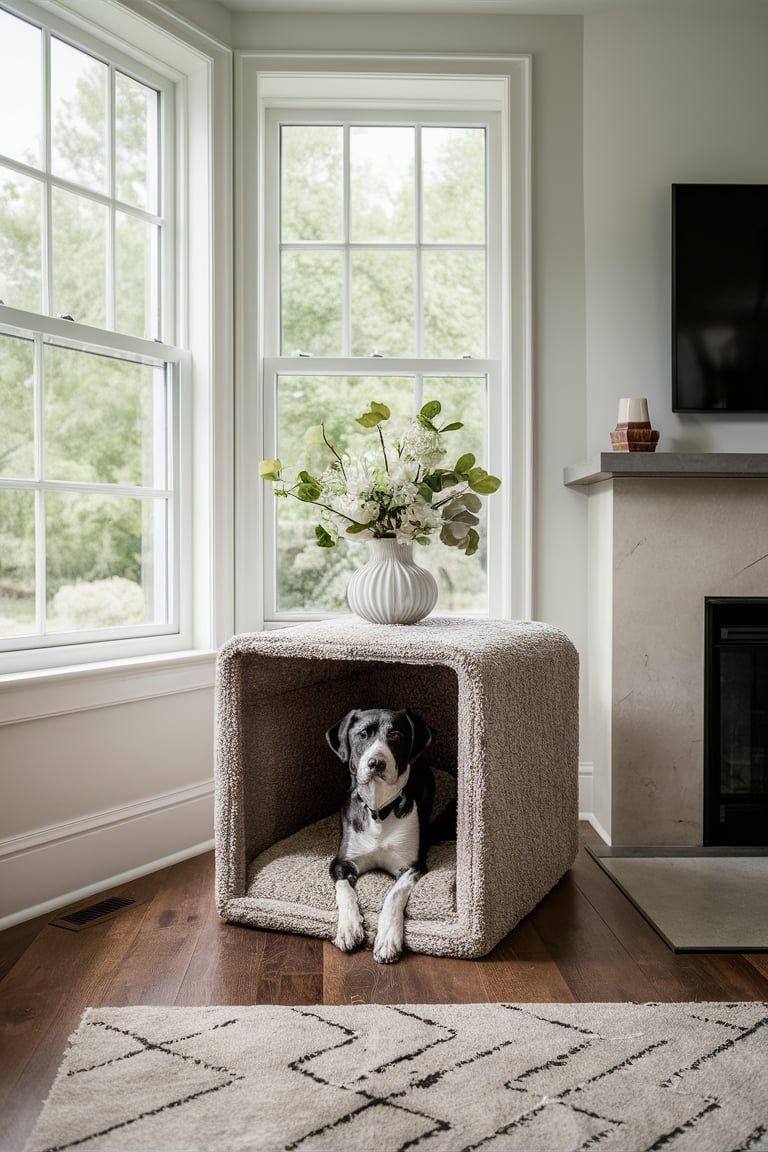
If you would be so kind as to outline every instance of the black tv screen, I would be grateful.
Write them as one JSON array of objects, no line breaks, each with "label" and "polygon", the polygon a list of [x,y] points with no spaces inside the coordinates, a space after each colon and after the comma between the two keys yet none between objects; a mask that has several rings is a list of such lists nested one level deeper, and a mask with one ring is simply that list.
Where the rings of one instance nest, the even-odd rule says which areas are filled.
[{"label": "black tv screen", "polygon": [[672,186],[672,312],[673,410],[679,412],[729,411],[734,412],[768,412],[768,185],[710,185],[680,184]]}]

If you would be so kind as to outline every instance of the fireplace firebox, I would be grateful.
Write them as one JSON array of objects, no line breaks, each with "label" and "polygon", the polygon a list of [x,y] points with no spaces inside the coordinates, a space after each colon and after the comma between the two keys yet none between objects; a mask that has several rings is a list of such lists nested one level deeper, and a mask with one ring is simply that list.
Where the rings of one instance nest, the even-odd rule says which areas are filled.
[{"label": "fireplace firebox", "polygon": [[712,597],[705,600],[705,640],[704,841],[705,845],[768,846],[768,598],[728,598]]}]

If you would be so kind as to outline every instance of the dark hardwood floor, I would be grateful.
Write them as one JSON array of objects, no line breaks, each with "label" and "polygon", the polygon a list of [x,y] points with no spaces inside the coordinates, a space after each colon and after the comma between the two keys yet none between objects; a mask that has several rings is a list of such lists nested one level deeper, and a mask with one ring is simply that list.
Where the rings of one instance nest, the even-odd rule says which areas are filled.
[{"label": "dark hardwood floor", "polygon": [[[582,847],[573,869],[538,907],[488,956],[475,962],[408,955],[396,966],[377,966],[368,951],[345,957],[328,942],[252,930],[221,923],[212,904],[213,854],[189,860],[126,886],[142,903],[77,934],[50,926],[51,915],[0,933],[0,1148],[11,1151],[22,1148],[51,1084],[67,1040],[86,1006],[148,1004],[201,1004],[533,1001],[768,1000],[768,966],[765,955],[705,954],[675,956]],[[597,838],[590,828],[582,826],[583,842]]]}]

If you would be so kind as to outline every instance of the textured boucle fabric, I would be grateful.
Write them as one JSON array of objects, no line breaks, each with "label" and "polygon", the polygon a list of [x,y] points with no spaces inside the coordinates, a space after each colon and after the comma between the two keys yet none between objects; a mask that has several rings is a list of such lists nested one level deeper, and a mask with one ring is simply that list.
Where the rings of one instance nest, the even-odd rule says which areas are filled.
[{"label": "textured boucle fabric", "polygon": [[[321,900],[315,881],[302,882],[289,861],[295,850],[313,855],[306,875],[316,876],[320,860],[326,861],[332,824],[322,825],[342,807],[349,775],[324,742],[324,732],[351,708],[413,708],[438,732],[431,750],[433,767],[456,778],[458,816],[454,884],[447,880],[453,846],[441,845],[440,868],[429,913],[416,914],[431,891],[424,878],[414,891],[404,939],[409,948],[438,955],[476,956],[485,954],[547,893],[572,863],[577,849],[578,721],[578,658],[571,642],[557,630],[541,623],[430,618],[412,626],[381,626],[346,618],[294,628],[235,637],[220,651],[217,673],[216,851],[218,912],[226,919],[259,927],[332,938],[336,921],[331,880]],[[391,882],[384,876],[367,877],[366,922],[369,938],[375,931],[379,895]],[[265,867],[279,869],[292,880],[263,889]]]},{"label": "textured boucle fabric", "polygon": [[[335,924],[335,890],[329,878],[329,865],[338,850],[340,839],[340,821],[337,813],[314,823],[272,846],[253,860],[248,869],[247,897],[254,900],[285,900],[287,894],[296,902],[327,911]],[[439,920],[456,917],[456,843],[451,841],[434,845],[428,853],[428,871],[413,888],[406,910],[406,916],[412,919]],[[376,871],[360,877],[357,886],[358,897],[370,935],[393,879],[385,873]],[[455,795],[455,780],[445,772],[436,771],[436,794],[433,814],[436,818]]]}]

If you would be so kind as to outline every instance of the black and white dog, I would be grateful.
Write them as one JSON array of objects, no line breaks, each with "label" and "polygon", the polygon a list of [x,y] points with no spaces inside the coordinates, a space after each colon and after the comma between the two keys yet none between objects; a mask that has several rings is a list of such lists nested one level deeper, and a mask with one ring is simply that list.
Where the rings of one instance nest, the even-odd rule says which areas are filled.
[{"label": "black and white dog", "polygon": [[333,751],[349,767],[351,778],[349,797],[341,813],[342,837],[340,849],[329,868],[335,885],[338,925],[334,942],[341,951],[350,952],[364,942],[364,927],[355,888],[359,875],[378,869],[388,872],[396,879],[383,904],[374,945],[374,959],[382,964],[398,961],[403,948],[404,912],[413,887],[427,869],[426,858],[435,785],[432,769],[422,758],[433,737],[433,732],[419,716],[408,710],[371,709],[351,711],[325,735]]}]

